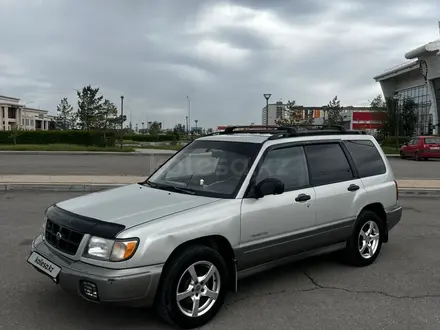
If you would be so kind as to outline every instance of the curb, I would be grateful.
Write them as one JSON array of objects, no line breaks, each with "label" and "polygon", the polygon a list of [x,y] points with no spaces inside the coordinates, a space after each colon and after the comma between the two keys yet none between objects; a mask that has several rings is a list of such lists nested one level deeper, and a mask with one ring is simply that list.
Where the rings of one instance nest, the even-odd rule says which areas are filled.
[{"label": "curb", "polygon": [[[129,184],[106,184],[100,183],[94,184],[90,184],[50,183],[15,183],[13,184],[0,184],[0,192],[5,191],[37,191],[60,192],[95,192],[119,187],[124,186]],[[399,196],[407,197],[410,196],[440,196],[440,188],[399,188]]]}]

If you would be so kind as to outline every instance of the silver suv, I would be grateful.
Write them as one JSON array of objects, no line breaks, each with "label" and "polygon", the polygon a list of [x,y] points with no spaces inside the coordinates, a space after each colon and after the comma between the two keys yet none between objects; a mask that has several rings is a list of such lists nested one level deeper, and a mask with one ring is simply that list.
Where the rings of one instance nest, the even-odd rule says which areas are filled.
[{"label": "silver suv", "polygon": [[52,205],[46,211],[40,234],[33,241],[28,262],[63,288],[93,302],[127,304],[133,306],[154,306],[165,320],[182,328],[196,328],[210,321],[221,308],[228,291],[236,291],[238,280],[263,270],[314,255],[341,250],[350,262],[357,266],[366,266],[374,262],[380,252],[382,243],[387,242],[389,230],[400,221],[402,210],[398,200],[398,187],[387,159],[374,137],[338,127],[236,127],[227,127],[224,132],[197,139],[170,158],[144,182],[83,196]]}]

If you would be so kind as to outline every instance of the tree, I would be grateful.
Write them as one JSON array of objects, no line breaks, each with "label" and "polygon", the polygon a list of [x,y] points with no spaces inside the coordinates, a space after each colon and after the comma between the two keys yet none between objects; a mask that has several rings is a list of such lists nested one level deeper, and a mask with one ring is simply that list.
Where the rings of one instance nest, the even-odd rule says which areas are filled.
[{"label": "tree", "polygon": [[286,105],[284,111],[285,109],[285,116],[282,118],[276,121],[277,126],[278,125],[292,125],[299,124],[303,122],[304,122],[303,116],[304,110],[303,111],[303,106],[297,105],[295,100],[289,101],[291,100],[289,100]]},{"label": "tree", "polygon": [[417,118],[417,114],[415,113],[415,109],[416,105],[414,100],[410,98],[404,98],[403,102],[399,116],[400,126],[402,130],[400,134],[402,136],[409,137],[413,136],[416,130]]},{"label": "tree", "polygon": [[181,134],[185,134],[186,130],[186,129],[185,125],[179,123],[174,126],[173,132],[176,133]]},{"label": "tree", "polygon": [[160,122],[155,121],[151,123],[149,131],[150,135],[155,136],[156,136],[160,133],[161,129],[161,125],[162,126]]},{"label": "tree", "polygon": [[342,109],[340,105],[340,99],[339,101],[336,95],[328,104],[329,105],[325,106],[325,111],[327,115],[325,119],[325,124],[332,125],[343,125],[343,119],[341,114],[342,110]]},{"label": "tree", "polygon": [[61,99],[60,103],[57,107],[57,115],[55,119],[57,126],[65,130],[73,129],[75,125],[76,117],[76,115],[74,111],[73,106],[69,104],[67,98],[62,98],[64,99]]},{"label": "tree", "polygon": [[77,115],[79,123],[81,129],[94,129],[99,121],[99,112],[102,105],[101,103],[104,96],[98,96],[99,88],[93,88],[89,85],[84,87],[81,92],[77,90],[78,102],[78,111]]},{"label": "tree", "polygon": [[120,127],[121,122],[121,118],[117,116],[118,112],[116,105],[109,100],[105,99],[101,106],[96,110],[95,122],[94,123],[94,128],[101,129],[116,129]]}]

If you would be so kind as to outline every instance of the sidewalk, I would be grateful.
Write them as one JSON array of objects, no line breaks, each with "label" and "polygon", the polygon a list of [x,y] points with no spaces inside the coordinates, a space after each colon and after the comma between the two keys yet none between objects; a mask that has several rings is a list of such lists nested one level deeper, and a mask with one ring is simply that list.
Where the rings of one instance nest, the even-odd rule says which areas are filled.
[{"label": "sidewalk", "polygon": [[[4,175],[0,177],[0,191],[11,190],[36,190],[59,191],[96,191],[129,184],[140,182],[146,179],[146,177],[130,176],[86,176],[80,175],[66,176],[62,175],[58,176],[44,175]],[[414,193],[421,192],[425,193],[434,192],[440,193],[440,180],[398,180],[399,190],[402,192],[409,192]]]}]

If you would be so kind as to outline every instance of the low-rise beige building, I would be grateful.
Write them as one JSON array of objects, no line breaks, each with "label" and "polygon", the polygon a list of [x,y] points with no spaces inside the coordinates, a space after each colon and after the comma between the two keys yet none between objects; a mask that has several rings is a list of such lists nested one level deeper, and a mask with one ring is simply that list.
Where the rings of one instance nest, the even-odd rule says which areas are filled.
[{"label": "low-rise beige building", "polygon": [[54,116],[48,114],[48,110],[43,110],[26,107],[26,104],[20,103],[20,99],[12,97],[4,96],[0,95],[0,131],[17,129],[30,130],[48,130],[50,122],[54,119]]}]

